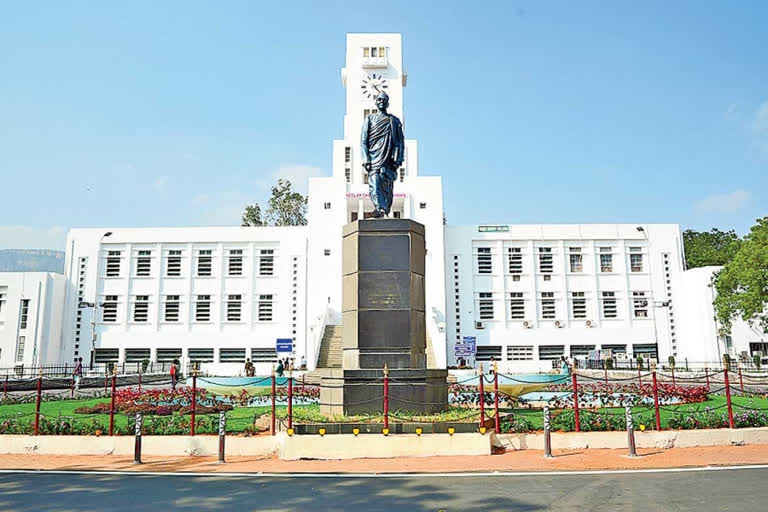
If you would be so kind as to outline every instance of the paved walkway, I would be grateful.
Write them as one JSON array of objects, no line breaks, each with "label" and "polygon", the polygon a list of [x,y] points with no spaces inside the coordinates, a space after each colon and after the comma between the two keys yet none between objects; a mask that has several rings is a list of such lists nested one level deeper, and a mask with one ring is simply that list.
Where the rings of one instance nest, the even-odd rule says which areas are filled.
[{"label": "paved walkway", "polygon": [[528,450],[485,456],[453,456],[426,458],[415,458],[283,461],[276,458],[230,457],[225,464],[218,464],[215,457],[145,457],[143,465],[134,465],[132,457],[110,456],[0,455],[0,469],[62,470],[98,470],[115,471],[188,472],[341,473],[460,472],[507,471],[563,471],[641,469],[758,464],[768,464],[768,445],[751,445],[749,446],[677,448],[665,450],[655,449],[639,450],[639,458],[628,458],[626,450],[593,449],[566,451],[554,451],[554,459],[544,459],[542,451]]}]

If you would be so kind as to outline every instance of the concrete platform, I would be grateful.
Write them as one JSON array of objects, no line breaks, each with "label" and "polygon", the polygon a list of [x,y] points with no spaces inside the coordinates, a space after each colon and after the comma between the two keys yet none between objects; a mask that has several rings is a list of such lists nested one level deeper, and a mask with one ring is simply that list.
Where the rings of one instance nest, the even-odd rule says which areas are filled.
[{"label": "concrete platform", "polygon": [[281,433],[282,439],[279,457],[283,460],[314,459],[339,459],[449,456],[462,455],[490,455],[492,450],[492,437],[490,433],[483,435],[478,433],[470,434],[434,434],[418,436],[414,434],[388,435],[356,435],[343,434],[335,435],[291,436]]}]

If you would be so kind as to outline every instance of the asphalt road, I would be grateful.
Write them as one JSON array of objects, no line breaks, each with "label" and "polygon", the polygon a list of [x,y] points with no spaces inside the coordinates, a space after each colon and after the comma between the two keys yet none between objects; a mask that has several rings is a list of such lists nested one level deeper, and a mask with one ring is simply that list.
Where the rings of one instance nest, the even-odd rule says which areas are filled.
[{"label": "asphalt road", "polygon": [[231,511],[417,511],[564,511],[579,510],[602,511],[755,511],[768,509],[768,487],[764,483],[768,477],[768,469],[729,469],[717,471],[509,476],[505,475],[454,475],[383,477],[347,477],[337,476],[307,477],[223,476],[169,476],[36,473],[32,474],[0,473],[0,510],[7,512],[72,512],[156,510],[165,512],[226,510]]}]

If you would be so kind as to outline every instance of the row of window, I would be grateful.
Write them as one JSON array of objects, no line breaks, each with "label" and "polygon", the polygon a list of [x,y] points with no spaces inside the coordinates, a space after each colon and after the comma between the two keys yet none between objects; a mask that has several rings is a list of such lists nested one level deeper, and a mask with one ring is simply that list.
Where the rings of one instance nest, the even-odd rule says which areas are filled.
[{"label": "row of window", "polygon": [[[244,298],[242,294],[228,294],[222,305],[224,317],[228,322],[238,322],[243,321]],[[192,314],[195,322],[210,322],[212,318],[212,308],[214,304],[209,294],[194,295]],[[162,302],[162,322],[181,322],[182,299],[180,295],[165,295]],[[132,322],[141,323],[149,322],[151,304],[149,295],[135,295],[132,299],[130,317]],[[270,294],[257,295],[255,303],[258,322],[268,322],[273,320],[273,307],[274,297]],[[118,319],[118,311],[119,299],[117,295],[106,295],[102,305],[102,321],[106,323],[116,323]]]},{"label": "row of window", "polygon": [[[476,361],[498,360],[517,361],[534,361],[536,352],[533,345],[507,345],[506,350],[506,359],[502,358],[502,346],[498,345],[477,346]],[[566,355],[566,345],[539,345],[538,350],[538,360],[558,360],[562,356]],[[657,358],[657,348],[655,343],[632,344],[633,356],[642,355],[649,358]],[[568,354],[573,358],[589,356],[589,352],[597,349],[597,345],[570,345]],[[608,351],[615,356],[627,356],[627,344],[605,344],[600,346],[601,350]]]},{"label": "row of window", "polygon": [[[600,310],[602,319],[619,319],[618,299],[614,291],[602,291],[600,297]],[[526,300],[523,292],[510,292],[507,298],[509,318],[513,320],[526,320]],[[555,297],[554,292],[541,292],[538,299],[540,318],[555,320],[558,316],[558,301]],[[477,300],[477,307],[479,320],[495,320],[495,301],[493,292],[479,292]],[[571,319],[587,319],[588,301],[585,292],[571,292],[569,298]],[[649,318],[649,305],[647,292],[635,291],[632,294],[632,313],[634,318]]]},{"label": "row of window", "polygon": [[[352,148],[348,146],[345,149],[345,180],[347,183],[351,183],[352,167]],[[399,168],[398,173],[398,178],[400,182],[404,182],[406,174],[406,170],[404,166]],[[375,109],[363,109],[363,119],[367,118],[367,116],[376,111]],[[362,172],[362,181],[364,184],[368,184],[368,173],[364,169]]]},{"label": "row of window", "polygon": [[[158,363],[170,363],[176,360],[181,360],[185,352],[188,360],[192,362],[215,362],[215,352],[213,348],[189,348],[185,350],[181,348],[156,348],[155,360],[151,360],[151,348],[126,348],[124,354],[124,363],[140,363],[146,360]],[[249,349],[245,348],[220,348],[218,352],[218,363],[244,363],[248,357],[255,363],[264,362],[268,363],[277,362],[277,353],[274,348],[250,348],[250,356],[247,356]],[[120,353],[120,348],[100,348],[95,350],[95,363],[102,363],[118,362]]]},{"label": "row of window", "polygon": [[[478,274],[493,274],[493,255],[490,247],[476,247],[476,266]],[[522,248],[510,246],[507,250],[507,274],[523,274],[523,255]],[[553,247],[538,247],[538,272],[545,274],[554,273],[554,258]],[[612,247],[599,247],[599,264],[600,272],[607,273],[614,272],[614,256]],[[574,273],[584,273],[584,261],[581,247],[569,247],[569,272]],[[629,247],[630,272],[644,272],[644,261],[641,247]]]},{"label": "row of window", "polygon": [[[214,257],[212,249],[197,249],[194,258],[194,275],[200,277],[213,277],[213,267]],[[164,277],[182,277],[183,250],[167,250],[164,259]],[[234,277],[244,275],[244,261],[245,257],[243,249],[229,249],[226,254],[226,275]],[[152,275],[152,268],[154,260],[152,254],[153,250],[138,250],[134,261],[134,277],[148,277]],[[258,259],[258,275],[263,276],[273,276],[275,263],[274,249],[260,249]],[[106,268],[105,273],[106,277],[121,277],[123,256],[121,250],[109,250],[106,259]]]}]

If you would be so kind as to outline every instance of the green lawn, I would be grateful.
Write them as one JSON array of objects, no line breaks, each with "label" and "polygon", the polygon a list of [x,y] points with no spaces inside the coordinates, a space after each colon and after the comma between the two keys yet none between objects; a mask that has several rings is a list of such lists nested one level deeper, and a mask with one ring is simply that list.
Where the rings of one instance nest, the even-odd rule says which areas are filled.
[{"label": "green lawn", "polygon": [[[105,426],[109,423],[109,414],[83,415],[75,414],[74,410],[79,407],[109,402],[108,397],[99,399],[51,401],[41,403],[41,414],[49,419],[55,419],[59,416],[73,418],[76,423],[95,421]],[[477,420],[477,409],[451,407],[447,412],[433,415],[417,415],[396,411],[391,412],[390,421],[439,422],[471,422]],[[694,404],[674,406],[663,406],[660,412],[662,428],[667,428],[670,420],[673,416],[701,415],[705,408],[716,409],[716,414],[725,414],[727,410],[724,406],[727,400],[722,396],[713,396],[707,401]],[[235,433],[244,431],[253,426],[255,419],[263,415],[269,415],[271,406],[237,407],[227,414],[227,431]],[[382,422],[382,414],[329,419],[322,416],[318,405],[298,405],[293,407],[295,422],[343,421],[350,422]],[[35,403],[0,405],[0,423],[13,418],[30,424],[34,421]],[[543,430],[543,417],[541,409],[523,409],[502,408],[501,412],[505,415],[511,413],[515,416],[525,419],[533,430]],[[745,410],[739,405],[755,409],[765,409],[768,413],[768,399],[734,396],[734,416]],[[634,407],[633,414],[636,425],[644,424],[650,429],[655,422],[653,407]],[[133,419],[123,414],[115,414],[115,426],[117,432],[128,433],[128,428]],[[208,418],[208,427],[202,432],[215,431],[219,415],[198,415],[198,418]],[[605,408],[598,411],[606,416],[623,417],[624,408]],[[277,406],[277,418],[287,417],[287,406]],[[493,414],[493,406],[485,408],[488,415]],[[572,411],[563,411],[564,417],[572,415]],[[561,412],[553,410],[553,417]],[[559,428],[554,420],[554,429]],[[585,411],[583,415],[591,414]]]}]

